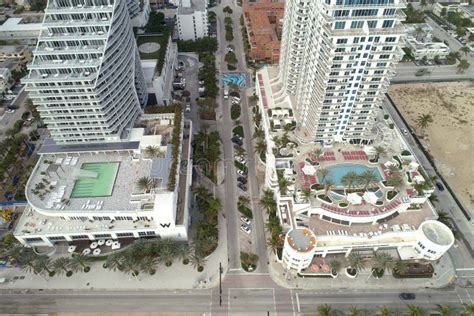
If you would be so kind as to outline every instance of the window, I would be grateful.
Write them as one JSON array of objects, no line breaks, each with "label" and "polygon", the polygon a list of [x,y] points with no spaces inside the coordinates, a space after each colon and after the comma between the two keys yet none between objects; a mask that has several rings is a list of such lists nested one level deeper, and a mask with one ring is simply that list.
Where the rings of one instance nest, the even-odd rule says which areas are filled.
[{"label": "window", "polygon": [[38,237],[29,237],[24,239],[27,241],[30,242],[37,242],[42,241],[42,238]]},{"label": "window", "polygon": [[351,24],[351,29],[359,29],[363,27],[363,25],[364,21],[352,21]]},{"label": "window", "polygon": [[345,27],[345,23],[343,20],[342,22],[340,21],[338,22],[336,22],[335,25],[335,29],[344,29]]},{"label": "window", "polygon": [[352,12],[351,16],[355,17],[362,16],[376,16],[378,12],[378,9],[358,9],[356,10],[352,10]]},{"label": "window", "polygon": [[348,41],[347,38],[341,38],[337,39],[337,44],[347,44]]},{"label": "window", "polygon": [[66,240],[65,237],[61,236],[52,236],[47,238],[51,241],[62,241]]},{"label": "window", "polygon": [[384,40],[388,43],[396,42],[396,37],[388,37]]},{"label": "window", "polygon": [[388,28],[393,27],[394,23],[394,20],[385,20],[384,22],[383,20],[382,28]]},{"label": "window", "polygon": [[368,28],[376,28],[377,26],[377,21],[375,20],[369,20],[371,21],[367,21],[368,25]]},{"label": "window", "polygon": [[395,14],[396,10],[392,8],[388,9],[384,9],[383,15],[386,16],[393,16]]},{"label": "window", "polygon": [[116,233],[117,237],[133,237],[133,233]]},{"label": "window", "polygon": [[334,15],[336,17],[342,17],[349,16],[349,10],[335,10]]}]

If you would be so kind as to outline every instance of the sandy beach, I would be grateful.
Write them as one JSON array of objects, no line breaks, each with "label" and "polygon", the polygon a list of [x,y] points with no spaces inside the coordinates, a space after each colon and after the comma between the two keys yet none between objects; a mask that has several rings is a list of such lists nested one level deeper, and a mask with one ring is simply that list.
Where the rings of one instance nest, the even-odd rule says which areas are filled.
[{"label": "sandy beach", "polygon": [[470,82],[451,82],[447,83],[430,83],[390,85],[389,94],[410,125],[416,129],[419,136],[421,132],[415,122],[418,115],[430,113],[434,121],[425,131],[427,136],[423,142],[434,158],[437,167],[463,204],[472,212],[474,203],[474,127],[474,84]]}]

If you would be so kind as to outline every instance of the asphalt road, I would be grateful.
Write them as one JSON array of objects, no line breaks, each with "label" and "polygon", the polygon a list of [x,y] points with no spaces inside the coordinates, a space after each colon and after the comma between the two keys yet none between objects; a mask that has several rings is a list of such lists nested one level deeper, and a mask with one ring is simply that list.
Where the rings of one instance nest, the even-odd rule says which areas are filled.
[{"label": "asphalt road", "polygon": [[13,127],[14,123],[18,120],[20,120],[22,115],[25,110],[24,103],[28,96],[28,93],[24,90],[22,90],[12,104],[12,107],[16,107],[19,109],[15,110],[15,113],[4,113],[3,117],[0,121],[0,140],[3,139],[5,131]]}]

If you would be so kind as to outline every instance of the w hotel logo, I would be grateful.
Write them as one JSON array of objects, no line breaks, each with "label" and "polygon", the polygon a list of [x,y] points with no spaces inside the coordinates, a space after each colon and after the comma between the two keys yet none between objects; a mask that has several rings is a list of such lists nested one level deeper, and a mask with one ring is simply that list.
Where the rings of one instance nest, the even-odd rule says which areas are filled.
[{"label": "w hotel logo", "polygon": [[160,226],[164,228],[169,228],[171,224],[172,223],[168,223],[162,224],[160,222]]}]

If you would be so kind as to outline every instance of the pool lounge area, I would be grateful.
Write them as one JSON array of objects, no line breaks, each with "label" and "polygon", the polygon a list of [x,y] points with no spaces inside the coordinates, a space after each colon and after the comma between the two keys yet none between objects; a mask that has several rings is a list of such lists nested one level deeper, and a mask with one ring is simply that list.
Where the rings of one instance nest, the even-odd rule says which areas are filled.
[{"label": "pool lounge area", "polygon": [[[350,172],[354,172],[358,175],[361,176],[364,172],[368,171],[372,171],[376,177],[379,182],[384,179],[377,167],[371,167],[361,164],[345,163],[340,164],[336,164],[332,165],[326,167],[330,172],[326,179],[329,179],[334,182],[336,186],[341,186],[343,185],[341,181],[346,174]],[[322,184],[322,176],[318,175],[318,182]]]},{"label": "pool lounge area", "polygon": [[111,196],[112,194],[116,177],[120,164],[119,162],[105,162],[103,163],[83,163],[79,171],[73,188],[71,193],[70,198],[96,197],[107,196]]}]

